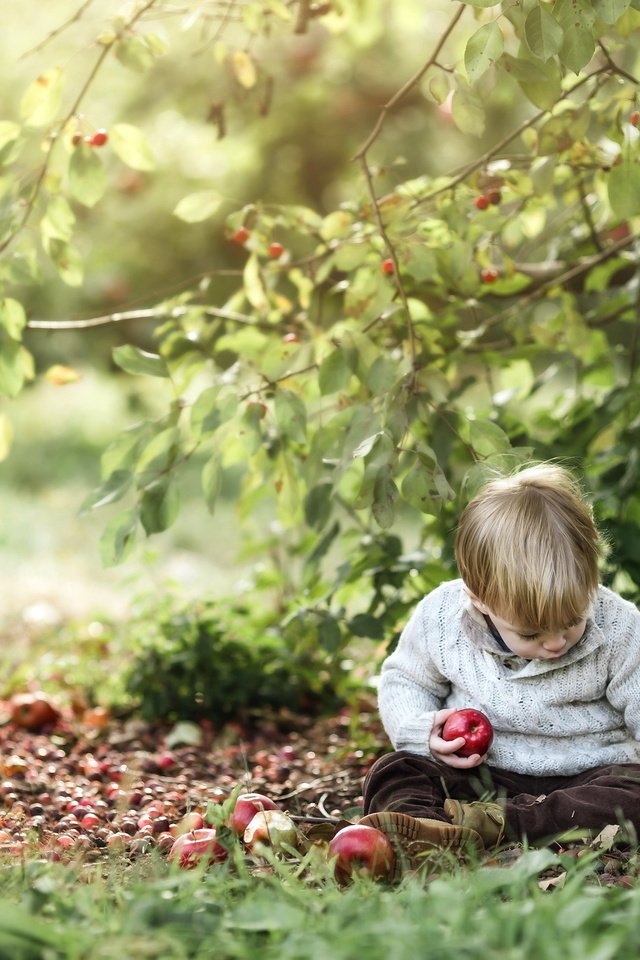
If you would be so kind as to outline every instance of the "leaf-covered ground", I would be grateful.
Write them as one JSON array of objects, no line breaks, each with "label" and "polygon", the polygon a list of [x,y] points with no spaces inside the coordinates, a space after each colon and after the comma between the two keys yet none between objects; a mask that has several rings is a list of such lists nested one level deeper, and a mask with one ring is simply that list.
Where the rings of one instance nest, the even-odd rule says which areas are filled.
[{"label": "leaf-covered ground", "polygon": [[[361,815],[363,777],[372,761],[388,747],[372,701],[321,720],[282,714],[249,730],[232,723],[217,731],[205,723],[151,728],[134,718],[116,719],[99,710],[68,712],[52,728],[35,734],[19,728],[8,718],[0,729],[2,765],[0,832],[0,857],[97,862],[116,853],[126,862],[134,862],[154,850],[166,853],[174,841],[170,830],[189,811],[205,813],[209,804],[223,802],[236,790],[262,792],[292,816],[302,832],[326,839],[341,825]],[[554,849],[569,857],[589,856],[593,861],[591,876],[601,885],[633,886],[640,869],[635,845],[621,844],[618,828],[613,825],[594,841],[578,838]],[[487,857],[486,866],[511,865],[523,854],[519,844]],[[563,884],[565,872],[557,866],[540,879],[542,889]]]}]

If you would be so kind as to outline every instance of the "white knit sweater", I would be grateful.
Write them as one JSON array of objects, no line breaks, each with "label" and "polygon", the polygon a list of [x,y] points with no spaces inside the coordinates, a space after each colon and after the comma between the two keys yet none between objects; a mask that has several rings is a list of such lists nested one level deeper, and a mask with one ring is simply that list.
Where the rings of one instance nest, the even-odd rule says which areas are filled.
[{"label": "white knit sweater", "polygon": [[571,775],[596,766],[640,762],[640,614],[635,606],[604,586],[599,588],[583,637],[565,656],[555,660],[528,660],[501,650],[480,612],[471,604],[459,579],[442,584],[420,602],[400,638],[397,648],[383,663],[379,688],[379,708],[384,727],[395,748],[429,756],[428,743],[435,711],[447,707],[474,707],[488,715],[496,734],[486,762],[495,767],[531,775]]}]

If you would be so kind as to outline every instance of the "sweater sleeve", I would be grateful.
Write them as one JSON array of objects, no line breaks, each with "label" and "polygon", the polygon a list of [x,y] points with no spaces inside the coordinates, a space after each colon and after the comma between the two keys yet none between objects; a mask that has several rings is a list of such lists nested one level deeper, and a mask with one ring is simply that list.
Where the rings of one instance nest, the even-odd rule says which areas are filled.
[{"label": "sweater sleeve", "polygon": [[438,628],[434,619],[429,624],[427,596],[418,606],[402,633],[396,650],[383,662],[379,688],[379,710],[383,725],[395,749],[406,750],[425,756],[430,754],[428,743],[435,712],[441,709],[451,686],[438,668],[429,650],[429,640],[435,641],[436,637],[429,635]]},{"label": "sweater sleeve", "polygon": [[624,619],[624,628],[619,642],[613,645],[607,692],[607,698],[613,707],[621,712],[624,718],[625,725],[635,739],[640,742],[640,612],[631,604],[623,601],[629,614]]}]

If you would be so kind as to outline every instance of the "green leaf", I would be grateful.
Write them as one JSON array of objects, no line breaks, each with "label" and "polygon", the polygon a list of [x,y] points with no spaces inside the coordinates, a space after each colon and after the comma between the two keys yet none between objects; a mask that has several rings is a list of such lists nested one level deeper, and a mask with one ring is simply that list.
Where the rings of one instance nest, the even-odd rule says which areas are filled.
[{"label": "green leaf", "polygon": [[52,68],[39,76],[27,89],[20,103],[20,112],[28,127],[44,127],[51,123],[56,117],[60,108],[63,90],[64,76],[62,68]]},{"label": "green leaf", "polygon": [[81,516],[93,510],[117,501],[122,498],[132,484],[133,478],[132,471],[120,469],[113,472],[100,486],[90,493],[81,506],[79,511]]},{"label": "green leaf", "polygon": [[311,527],[320,530],[326,525],[331,514],[332,499],[333,491],[333,484],[329,482],[323,482],[311,488],[304,499],[304,511],[306,523]]},{"label": "green leaf", "polygon": [[504,37],[496,20],[492,20],[479,28],[469,39],[465,47],[464,60],[467,77],[470,84],[475,83],[504,52]]},{"label": "green leaf", "polygon": [[595,39],[589,31],[580,26],[576,26],[573,30],[564,33],[564,39],[560,53],[560,61],[577,75],[591,60],[595,51]]},{"label": "green leaf", "polygon": [[608,176],[608,196],[611,207],[615,215],[623,219],[640,214],[640,165],[636,162],[624,161],[623,163],[613,167]]},{"label": "green leaf", "polygon": [[0,394],[13,398],[19,394],[27,380],[33,378],[33,359],[30,353],[19,343],[5,337],[0,339]]},{"label": "green leaf", "polygon": [[0,414],[0,461],[4,460],[9,453],[13,439],[13,428],[11,422],[5,414]]},{"label": "green leaf", "polygon": [[74,149],[69,166],[69,189],[73,197],[85,206],[92,207],[102,198],[107,186],[107,177],[104,165],[95,148],[81,143]]},{"label": "green leaf", "polygon": [[122,65],[136,72],[141,73],[145,72],[153,66],[156,58],[156,53],[153,44],[148,42],[146,37],[130,34],[122,36],[114,46],[115,56]]},{"label": "green leaf", "polygon": [[108,523],[100,539],[100,550],[103,566],[113,566],[123,561],[132,551],[135,543],[138,515],[137,510],[133,509],[119,514]]},{"label": "green leaf", "polygon": [[603,22],[611,25],[615,24],[630,6],[630,0],[593,0],[593,8],[596,14]]},{"label": "green leaf", "polygon": [[509,450],[511,446],[508,436],[505,433],[496,423],[486,420],[471,420],[469,423],[469,436],[470,442],[476,452],[481,456],[488,456],[497,452],[504,452]]},{"label": "green leaf", "polygon": [[541,4],[534,7],[529,13],[525,22],[525,38],[531,52],[537,57],[545,61],[556,55],[560,50],[563,42],[564,34],[563,29],[546,7]]},{"label": "green leaf", "polygon": [[55,239],[49,242],[49,254],[54,265],[61,278],[68,286],[77,287],[82,284],[84,276],[84,269],[82,256],[76,247],[71,244]]},{"label": "green leaf", "polygon": [[331,616],[327,614],[322,617],[317,629],[317,638],[323,650],[333,653],[340,649],[342,645],[342,634],[338,622]]},{"label": "green leaf", "polygon": [[120,123],[113,126],[109,135],[109,141],[114,151],[121,160],[130,167],[137,170],[148,171],[155,169],[155,161],[150,148],[142,132],[138,127],[128,124]]},{"label": "green leaf", "polygon": [[459,85],[452,98],[452,117],[456,125],[461,132],[478,137],[483,134],[485,127],[485,114],[483,105],[478,94],[469,88]]},{"label": "green leaf", "polygon": [[26,317],[24,309],[20,302],[12,298],[5,298],[0,301],[0,326],[4,328],[12,339],[19,340],[26,323]]},{"label": "green leaf", "polygon": [[184,221],[190,223],[200,222],[212,216],[220,206],[224,199],[218,192],[209,190],[193,193],[186,196],[177,204],[173,212],[175,216]]},{"label": "green leaf", "polygon": [[159,475],[167,472],[175,461],[179,447],[180,439],[180,430],[174,426],[160,432],[142,449],[136,464],[136,473],[138,477],[138,484],[141,488],[150,485],[159,479]]},{"label": "green leaf", "polygon": [[124,431],[108,445],[101,458],[101,476],[107,479],[115,470],[133,469],[141,447],[149,438],[151,431],[151,426],[146,420]]},{"label": "green leaf", "polygon": [[114,362],[124,371],[135,375],[145,375],[159,377],[169,377],[169,372],[165,360],[158,355],[149,353],[131,345],[124,345],[114,349],[112,354]]},{"label": "green leaf", "polygon": [[234,394],[221,395],[221,387],[211,387],[206,389],[199,395],[192,408],[190,421],[192,430],[197,439],[204,435],[211,434],[234,415],[238,406],[238,397]]},{"label": "green leaf", "polygon": [[374,617],[369,614],[357,614],[347,624],[350,635],[376,640],[380,640],[384,639],[386,635],[385,626],[383,619]]},{"label": "green leaf", "polygon": [[140,520],[147,535],[162,532],[172,525],[178,515],[180,503],[179,496],[179,489],[176,483],[172,483],[170,478],[163,477],[154,483],[146,487],[140,501]]},{"label": "green leaf", "polygon": [[40,227],[44,248],[49,251],[50,240],[56,239],[67,242],[72,238],[76,218],[67,200],[61,194],[50,198],[45,215],[41,220]]},{"label": "green leaf", "polygon": [[402,497],[410,504],[422,512],[427,514],[433,511],[432,490],[432,473],[420,459],[416,458],[414,463],[404,478],[401,484]]},{"label": "green leaf", "polygon": [[306,439],[306,408],[304,402],[297,394],[290,390],[280,388],[275,391],[275,412],[280,432],[295,442],[304,443]]},{"label": "green leaf", "polygon": [[379,471],[375,480],[372,507],[373,516],[381,528],[388,529],[393,525],[395,514],[395,502],[398,496],[398,489],[393,479],[390,466],[384,466]]},{"label": "green leaf", "polygon": [[320,392],[324,395],[334,393],[344,388],[349,384],[352,374],[345,351],[342,347],[338,347],[325,357],[320,365],[318,376]]},{"label": "green leaf", "polygon": [[267,310],[268,304],[267,296],[260,271],[260,265],[257,255],[254,253],[249,256],[243,272],[244,291],[249,302],[256,310],[262,313]]},{"label": "green leaf", "polygon": [[216,452],[209,458],[202,471],[201,482],[207,508],[213,515],[216,502],[221,490],[223,475],[220,455]]}]

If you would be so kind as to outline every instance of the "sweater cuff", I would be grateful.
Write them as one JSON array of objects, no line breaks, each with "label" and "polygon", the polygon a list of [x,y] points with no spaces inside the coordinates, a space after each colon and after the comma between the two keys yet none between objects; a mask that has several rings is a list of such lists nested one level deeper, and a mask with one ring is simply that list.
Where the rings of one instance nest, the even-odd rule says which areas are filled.
[{"label": "sweater cuff", "polygon": [[398,728],[394,745],[396,750],[405,750],[423,756],[430,756],[429,741],[435,716],[435,711],[428,711],[415,718],[406,721]]}]

